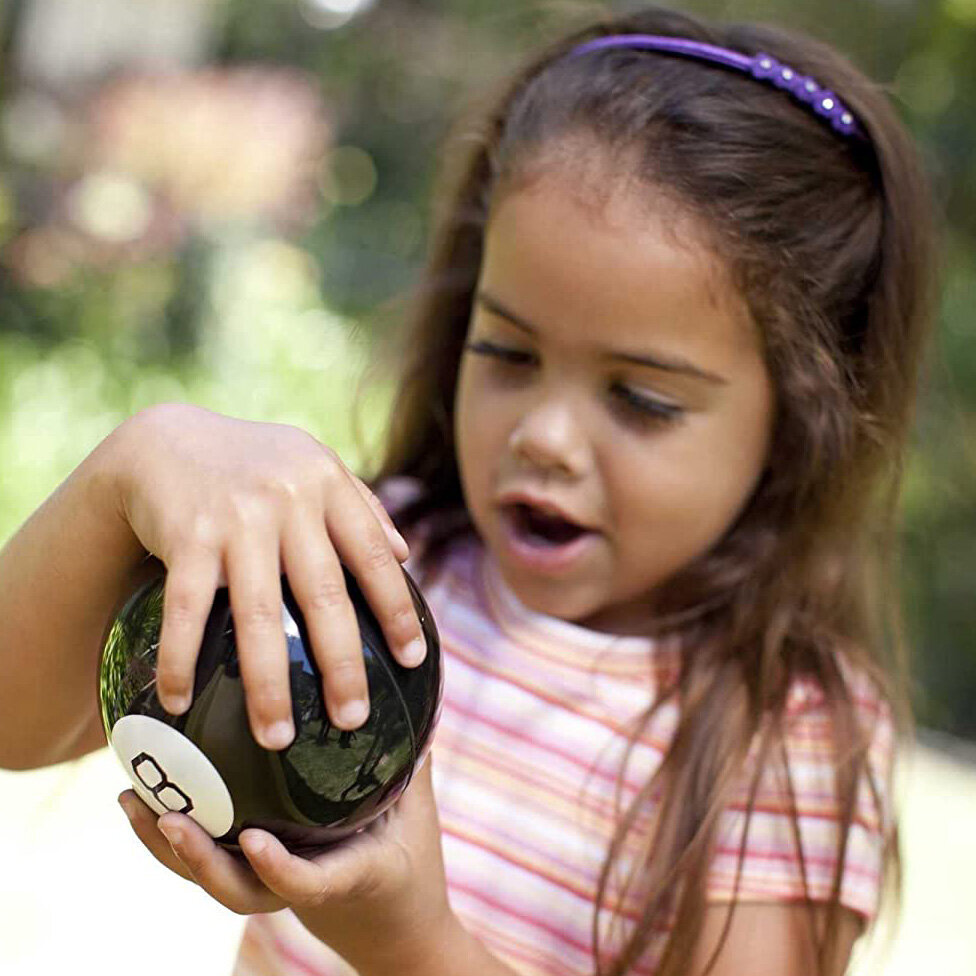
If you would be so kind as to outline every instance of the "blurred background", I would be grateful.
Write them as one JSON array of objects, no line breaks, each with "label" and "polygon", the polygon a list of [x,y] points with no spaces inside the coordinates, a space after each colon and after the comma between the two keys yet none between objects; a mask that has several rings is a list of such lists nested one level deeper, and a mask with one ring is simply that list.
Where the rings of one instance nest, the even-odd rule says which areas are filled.
[{"label": "blurred background", "polygon": [[[0,16],[0,544],[117,424],[150,403],[185,399],[238,417],[298,424],[335,447],[352,467],[363,466],[388,404],[382,385],[357,404],[366,420],[359,441],[350,418],[358,381],[375,345],[393,326],[425,252],[432,178],[446,129],[470,99],[549,35],[598,11],[630,9],[634,4],[513,0],[4,0]],[[883,85],[922,146],[944,224],[945,262],[938,340],[922,405],[905,491],[902,591],[914,661],[913,690],[921,743],[904,764],[908,881],[905,920],[883,971],[899,975],[929,964],[943,976],[976,972],[976,937],[968,920],[976,898],[976,685],[976,82],[976,0],[697,0],[673,6],[730,20],[766,20],[799,27],[836,45]],[[135,923],[144,903],[189,934],[205,928],[214,961],[190,972],[227,972],[240,921],[164,874],[129,836],[113,799],[124,784],[98,754],[67,766],[25,774],[0,773],[1,825],[16,853],[0,903],[0,972],[47,973],[66,952],[88,963],[111,919],[136,946],[146,935]],[[120,877],[147,902],[117,892]],[[114,957],[123,973],[132,959],[122,950]],[[55,915],[63,938],[50,938]]]}]

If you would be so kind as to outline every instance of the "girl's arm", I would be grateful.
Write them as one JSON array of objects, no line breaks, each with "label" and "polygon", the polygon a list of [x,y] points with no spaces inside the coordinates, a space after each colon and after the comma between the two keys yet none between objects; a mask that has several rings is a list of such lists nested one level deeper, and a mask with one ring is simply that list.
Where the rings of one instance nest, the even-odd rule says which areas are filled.
[{"label": "girl's arm", "polygon": [[108,622],[152,566],[145,561],[146,553],[118,510],[115,473],[125,427],[117,428],[80,464],[0,550],[0,768],[25,769],[55,763],[82,755],[106,743],[98,714],[97,667]]},{"label": "girl's arm", "polygon": [[[713,905],[706,910],[704,925],[689,970],[692,974],[704,973],[716,949],[721,945],[714,967],[708,970],[709,976],[737,976],[747,973],[751,976],[844,976],[854,945],[864,928],[863,919],[849,908],[842,911],[839,937],[834,958],[822,969],[818,969],[815,938],[810,928],[810,915],[806,905],[770,903],[745,903],[737,905],[726,933],[725,929],[728,918],[726,906]],[[822,906],[816,906],[814,913],[818,934],[822,934],[826,919]]]},{"label": "girl's arm", "polygon": [[323,679],[325,703],[334,726],[357,729],[369,714],[368,690],[357,621],[342,575],[343,564],[356,576],[396,658],[405,667],[420,664],[426,645],[400,563],[409,552],[379,501],[333,452],[306,432],[289,425],[243,421],[187,404],[161,404],[139,412],[110,434],[35,513],[0,553],[0,767],[23,769],[66,760],[102,744],[97,705],[97,669],[107,627],[126,598],[158,564],[144,562],[147,553],[155,554],[167,569],[157,669],[157,691],[164,708],[177,715],[189,707],[196,657],[216,588],[227,585],[234,617],[249,721],[256,739],[267,748],[283,749],[293,738],[287,652],[281,618],[281,574],[284,570],[304,614]]}]

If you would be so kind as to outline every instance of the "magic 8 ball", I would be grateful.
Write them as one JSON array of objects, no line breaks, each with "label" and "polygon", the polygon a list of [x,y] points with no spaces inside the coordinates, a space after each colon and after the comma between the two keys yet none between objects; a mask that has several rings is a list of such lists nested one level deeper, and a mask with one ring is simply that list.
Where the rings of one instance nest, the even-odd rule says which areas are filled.
[{"label": "magic 8 ball", "polygon": [[427,654],[421,666],[406,669],[393,658],[380,628],[353,576],[343,569],[360,630],[371,708],[366,724],[350,732],[337,729],[329,722],[322,694],[322,677],[313,655],[304,618],[284,575],[282,614],[290,665],[290,688],[296,737],[284,751],[266,750],[251,736],[227,587],[217,589],[197,661],[192,704],[187,712],[175,717],[164,710],[156,695],[155,674],[163,607],[164,574],[143,585],[125,605],[110,628],[103,651],[99,687],[102,716],[107,738],[142,800],[160,815],[170,810],[190,815],[221,845],[236,850],[239,832],[250,826],[273,832],[293,852],[325,847],[368,825],[396,800],[427,753],[439,713],[442,687],[439,641],[433,618],[415,582],[404,572],[426,638]]}]

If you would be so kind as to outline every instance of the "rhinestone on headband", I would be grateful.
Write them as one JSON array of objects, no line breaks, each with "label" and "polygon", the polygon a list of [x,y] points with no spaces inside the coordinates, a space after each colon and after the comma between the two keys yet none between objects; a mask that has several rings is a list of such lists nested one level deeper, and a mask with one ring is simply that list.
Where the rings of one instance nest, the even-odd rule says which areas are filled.
[{"label": "rhinestone on headband", "polygon": [[827,120],[840,135],[866,139],[865,134],[849,110],[832,91],[821,87],[818,82],[763,52],[750,56],[728,49],[687,39],[663,36],[636,34],[604,36],[584,43],[568,52],[571,57],[602,49],[614,47],[644,49],[696,58],[728,66],[789,92],[793,97],[809,106],[814,112]]}]

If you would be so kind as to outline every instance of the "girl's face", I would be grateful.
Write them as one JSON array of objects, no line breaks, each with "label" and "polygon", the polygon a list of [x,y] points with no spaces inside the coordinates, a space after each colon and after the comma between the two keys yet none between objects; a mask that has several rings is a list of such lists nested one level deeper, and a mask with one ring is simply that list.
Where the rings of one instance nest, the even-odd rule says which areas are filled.
[{"label": "girl's face", "polygon": [[619,191],[604,206],[582,205],[578,179],[551,171],[533,184],[505,196],[492,214],[457,387],[455,443],[466,505],[480,535],[490,549],[507,584],[528,608],[609,633],[640,633],[646,629],[648,595],[720,539],[748,499],[764,467],[775,401],[758,334],[744,303],[707,250],[695,241],[694,226],[670,207],[651,212],[644,199]]}]

